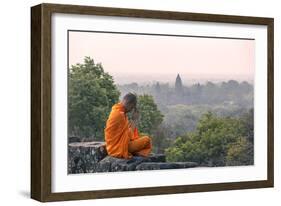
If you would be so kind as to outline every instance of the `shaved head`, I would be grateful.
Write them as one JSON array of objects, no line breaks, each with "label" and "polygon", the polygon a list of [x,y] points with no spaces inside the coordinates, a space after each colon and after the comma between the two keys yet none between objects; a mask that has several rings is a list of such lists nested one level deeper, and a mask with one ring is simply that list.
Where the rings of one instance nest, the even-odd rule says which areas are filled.
[{"label": "shaved head", "polygon": [[126,112],[130,112],[132,109],[136,107],[137,101],[137,96],[135,94],[131,93],[127,93],[123,98],[122,103],[124,105]]}]

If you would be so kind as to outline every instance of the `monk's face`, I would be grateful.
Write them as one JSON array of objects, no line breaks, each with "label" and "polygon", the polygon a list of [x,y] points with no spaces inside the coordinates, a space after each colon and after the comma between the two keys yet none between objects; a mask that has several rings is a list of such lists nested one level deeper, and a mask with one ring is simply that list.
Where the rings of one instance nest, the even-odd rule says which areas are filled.
[{"label": "monk's face", "polygon": [[136,107],[136,103],[127,103],[127,101],[124,105],[126,112],[126,113],[131,111]]}]

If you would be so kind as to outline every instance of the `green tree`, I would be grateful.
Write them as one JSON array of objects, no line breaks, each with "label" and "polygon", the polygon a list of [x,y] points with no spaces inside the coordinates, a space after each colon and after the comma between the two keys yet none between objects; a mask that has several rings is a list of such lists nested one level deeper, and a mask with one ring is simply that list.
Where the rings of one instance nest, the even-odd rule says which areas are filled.
[{"label": "green tree", "polygon": [[161,152],[161,149],[163,146],[168,144],[164,133],[159,131],[162,128],[165,127],[160,125],[162,124],[164,115],[158,110],[157,105],[154,101],[153,96],[145,94],[138,96],[138,107],[140,114],[140,120],[138,125],[139,131],[143,134],[149,135],[152,139],[153,149],[154,152]]},{"label": "green tree", "polygon": [[243,121],[244,129],[244,135],[247,139],[249,142],[253,144],[254,142],[254,111],[252,107],[248,112],[243,114],[241,118],[242,123]]},{"label": "green tree", "polygon": [[138,108],[140,112],[140,118],[139,125],[138,125],[141,132],[151,135],[156,128],[162,123],[164,117],[159,110],[158,111],[157,105],[154,101],[153,96],[145,94],[138,96]]},{"label": "green tree", "polygon": [[237,139],[237,141],[229,145],[229,148],[227,154],[226,161],[226,165],[232,166],[237,165],[250,165],[254,164],[254,117],[253,119],[254,112],[252,107],[248,112],[242,115],[240,119],[244,127],[243,130],[243,136]]},{"label": "green tree", "polygon": [[252,152],[245,153],[247,148],[248,151],[254,146],[246,139],[247,142],[240,140],[240,137],[244,137],[250,134],[245,126],[245,122],[243,118],[219,117],[210,112],[208,112],[202,116],[198,123],[195,131],[188,133],[184,136],[178,137],[173,145],[166,150],[167,159],[170,161],[194,161],[199,163],[199,164],[211,166],[224,166],[227,164],[245,165],[245,161],[238,161],[243,157],[247,158],[249,163],[253,157]]},{"label": "green tree", "polygon": [[236,142],[229,145],[229,148],[227,152],[226,161],[226,165],[230,166],[243,165],[252,165],[254,164],[254,160],[253,158],[254,154],[253,146],[251,142],[246,139],[248,138],[243,137],[239,137]]},{"label": "green tree", "polygon": [[94,60],[89,57],[85,57],[83,65],[79,63],[70,67],[69,77],[68,106],[69,135],[98,140],[102,140],[104,135],[104,130],[106,119],[113,104],[114,104],[119,100],[120,92],[118,91],[113,79],[108,73],[104,72],[103,66],[99,63],[95,64]]},{"label": "green tree", "polygon": [[153,145],[153,152],[158,153],[164,153],[165,149],[172,144],[172,140],[170,137],[169,139],[171,131],[169,127],[166,125],[162,123],[154,130],[152,135]]}]

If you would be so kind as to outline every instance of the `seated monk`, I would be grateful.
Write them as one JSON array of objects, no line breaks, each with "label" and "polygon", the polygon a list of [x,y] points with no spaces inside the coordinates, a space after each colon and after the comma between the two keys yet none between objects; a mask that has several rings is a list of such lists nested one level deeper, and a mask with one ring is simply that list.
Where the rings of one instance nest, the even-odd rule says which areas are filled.
[{"label": "seated monk", "polygon": [[[136,123],[139,117],[139,114],[136,107],[137,101],[137,96],[131,93],[127,93],[124,97],[122,101],[112,106],[111,112],[106,123],[105,134],[106,150],[107,148],[108,155],[115,157],[129,159],[135,155],[140,156],[148,156],[152,149],[152,143],[150,137],[146,136],[140,136],[136,127]],[[127,113],[132,111],[132,121],[128,121]]]}]

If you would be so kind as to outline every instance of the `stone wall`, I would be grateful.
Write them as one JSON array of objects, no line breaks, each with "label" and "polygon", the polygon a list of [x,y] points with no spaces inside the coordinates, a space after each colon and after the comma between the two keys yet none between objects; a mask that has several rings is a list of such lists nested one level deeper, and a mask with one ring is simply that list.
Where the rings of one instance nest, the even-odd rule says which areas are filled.
[{"label": "stone wall", "polygon": [[164,154],[151,154],[147,157],[134,156],[132,159],[127,159],[117,158],[107,155],[106,147],[104,142],[73,142],[68,145],[68,174],[84,173],[107,172],[127,171],[146,170],[172,169],[188,168],[197,167],[197,163],[191,162],[166,162],[166,158]]}]

